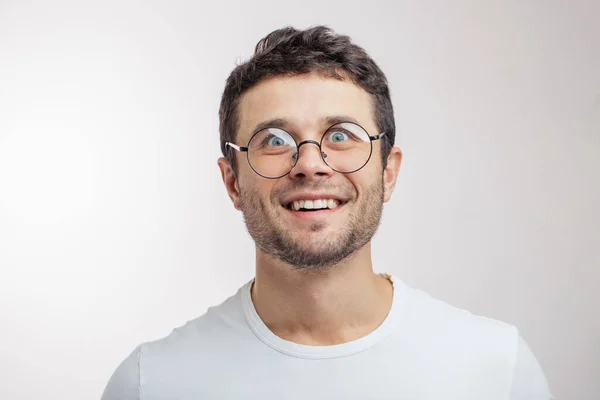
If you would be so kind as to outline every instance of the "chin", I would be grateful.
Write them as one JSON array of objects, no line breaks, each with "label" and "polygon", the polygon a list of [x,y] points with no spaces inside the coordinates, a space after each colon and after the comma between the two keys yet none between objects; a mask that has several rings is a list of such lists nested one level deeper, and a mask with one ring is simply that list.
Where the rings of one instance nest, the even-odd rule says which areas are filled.
[{"label": "chin", "polygon": [[296,245],[299,251],[308,253],[313,254],[325,254],[330,253],[332,248],[338,248],[340,240],[336,237],[332,237],[332,233],[331,235],[324,231],[323,231],[312,234],[312,237],[301,237],[296,241]]}]

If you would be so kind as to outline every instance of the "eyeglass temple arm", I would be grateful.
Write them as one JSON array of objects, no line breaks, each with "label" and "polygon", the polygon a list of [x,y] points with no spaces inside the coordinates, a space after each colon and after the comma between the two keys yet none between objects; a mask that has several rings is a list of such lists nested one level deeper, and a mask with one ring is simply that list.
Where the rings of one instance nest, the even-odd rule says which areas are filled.
[{"label": "eyeglass temple arm", "polygon": [[231,142],[226,142],[225,145],[231,147],[240,152],[246,152],[248,151],[248,147],[239,146]]},{"label": "eyeglass temple arm", "polygon": [[385,135],[386,135],[386,132],[383,132],[377,135],[371,136],[368,137],[373,141],[373,140],[377,140],[379,139]]}]

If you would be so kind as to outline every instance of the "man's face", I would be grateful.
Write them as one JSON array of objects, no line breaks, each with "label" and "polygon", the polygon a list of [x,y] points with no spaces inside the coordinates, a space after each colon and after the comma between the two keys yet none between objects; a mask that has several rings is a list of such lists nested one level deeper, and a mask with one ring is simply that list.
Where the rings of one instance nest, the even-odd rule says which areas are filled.
[{"label": "man's face", "polygon": [[[382,211],[383,202],[388,200],[395,181],[395,174],[389,186],[382,169],[380,143],[375,140],[370,161],[359,171],[348,174],[336,173],[321,159],[318,146],[310,143],[300,146],[298,161],[287,176],[276,179],[267,179],[256,174],[251,168],[243,153],[237,154],[238,176],[236,182],[224,161],[220,161],[223,177],[235,181],[227,188],[236,207],[242,211],[248,231],[261,251],[298,268],[323,269],[336,264],[354,253],[368,243],[378,227]],[[378,134],[373,118],[372,102],[369,94],[349,81],[324,78],[315,73],[293,77],[281,77],[265,80],[248,91],[241,97],[239,107],[239,128],[236,143],[245,147],[259,124],[275,119],[284,120],[282,128],[293,136],[297,143],[307,140],[320,141],[325,130],[332,125],[331,118],[357,121],[371,136]],[[293,200],[314,200],[315,198],[334,202],[336,206],[317,211],[295,211]]]}]

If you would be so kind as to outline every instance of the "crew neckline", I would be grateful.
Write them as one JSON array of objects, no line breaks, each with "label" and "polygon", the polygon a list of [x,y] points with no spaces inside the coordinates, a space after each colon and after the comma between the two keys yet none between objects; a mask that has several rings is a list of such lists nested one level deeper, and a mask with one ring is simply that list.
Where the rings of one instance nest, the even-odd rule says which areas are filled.
[{"label": "crew neckline", "polygon": [[251,297],[251,288],[255,278],[253,278],[242,287],[241,294],[241,304],[247,323],[258,339],[276,351],[294,357],[312,359],[322,359],[343,357],[359,353],[373,347],[389,335],[394,332],[397,325],[399,310],[399,299],[403,297],[402,293],[404,286],[400,280],[387,273],[380,273],[391,282],[393,287],[392,304],[384,321],[373,331],[365,336],[352,341],[334,345],[316,346],[301,344],[286,340],[274,334],[265,324],[257,313]]}]

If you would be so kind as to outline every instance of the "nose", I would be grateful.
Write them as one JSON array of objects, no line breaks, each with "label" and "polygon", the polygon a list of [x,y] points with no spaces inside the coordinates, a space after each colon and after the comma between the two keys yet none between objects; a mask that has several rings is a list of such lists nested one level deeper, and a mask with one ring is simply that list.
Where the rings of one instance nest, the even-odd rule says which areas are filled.
[{"label": "nose", "polygon": [[289,176],[293,179],[300,179],[304,178],[311,179],[330,176],[335,172],[324,162],[319,143],[313,140],[308,140],[299,144],[298,147],[296,156],[296,163],[290,172]]}]

